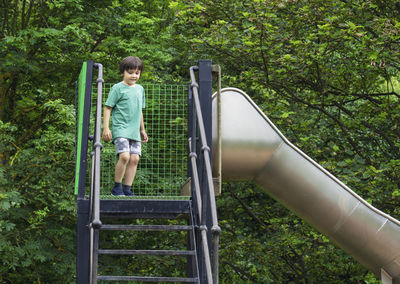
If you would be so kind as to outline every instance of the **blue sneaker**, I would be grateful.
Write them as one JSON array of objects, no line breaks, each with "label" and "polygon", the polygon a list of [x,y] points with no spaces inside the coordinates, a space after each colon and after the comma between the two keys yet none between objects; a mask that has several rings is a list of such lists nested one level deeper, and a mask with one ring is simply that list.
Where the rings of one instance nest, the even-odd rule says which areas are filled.
[{"label": "blue sneaker", "polygon": [[114,196],[125,196],[125,195],[121,187],[114,187],[112,190],[111,194]]},{"label": "blue sneaker", "polygon": [[125,196],[135,196],[135,195],[131,190],[131,186],[125,186],[124,184],[123,190],[123,194],[124,192]]}]

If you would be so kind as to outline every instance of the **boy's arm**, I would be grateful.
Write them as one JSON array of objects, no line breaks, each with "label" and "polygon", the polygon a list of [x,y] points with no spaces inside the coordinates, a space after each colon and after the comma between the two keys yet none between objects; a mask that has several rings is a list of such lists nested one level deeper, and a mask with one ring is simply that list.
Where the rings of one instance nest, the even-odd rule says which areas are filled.
[{"label": "boy's arm", "polygon": [[103,134],[102,136],[104,141],[109,142],[112,138],[112,134],[109,128],[109,124],[111,113],[112,108],[108,106],[105,106],[104,110],[103,119]]},{"label": "boy's arm", "polygon": [[148,143],[148,136],[145,130],[144,123],[143,114],[143,112],[141,116],[140,129],[140,133],[142,137],[142,142],[146,143],[147,141]]}]

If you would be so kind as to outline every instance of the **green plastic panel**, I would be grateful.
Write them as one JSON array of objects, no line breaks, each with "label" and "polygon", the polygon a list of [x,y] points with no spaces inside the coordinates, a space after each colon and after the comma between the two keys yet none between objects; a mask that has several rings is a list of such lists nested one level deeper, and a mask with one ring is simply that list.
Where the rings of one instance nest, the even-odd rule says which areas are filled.
[{"label": "green plastic panel", "polygon": [[80,164],[82,148],[82,130],[83,124],[84,106],[85,90],[86,80],[87,66],[87,62],[83,62],[81,70],[78,80],[78,99],[77,104],[78,102],[77,111],[77,137],[76,154],[76,158],[75,181],[75,188],[74,192],[76,196],[78,194],[79,180]]}]

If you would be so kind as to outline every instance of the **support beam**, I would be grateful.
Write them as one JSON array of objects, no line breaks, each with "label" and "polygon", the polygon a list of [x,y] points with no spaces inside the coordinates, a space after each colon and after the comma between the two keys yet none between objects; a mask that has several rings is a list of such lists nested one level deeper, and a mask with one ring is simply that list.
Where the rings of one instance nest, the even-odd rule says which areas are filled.
[{"label": "support beam", "polygon": [[[211,147],[212,143],[212,60],[199,60],[198,64],[199,70],[199,97],[205,132],[207,144]],[[207,228],[207,234],[208,244],[211,244],[211,236],[212,220],[210,204],[210,198],[208,190],[208,185],[205,161],[204,158],[204,152],[199,148],[196,153],[201,153],[199,157],[199,162],[198,166],[199,172],[200,187],[202,199],[203,212],[202,213],[202,220],[204,220],[201,225],[205,225]],[[200,279],[202,283],[206,283],[207,281],[206,269],[204,261],[205,257],[202,250],[201,243],[199,240],[199,248],[198,246],[200,269]],[[211,257],[211,245],[209,245],[209,254]],[[201,143],[198,143],[196,147],[201,148]],[[199,233],[197,238],[201,240]],[[210,158],[212,155],[212,151],[210,151]]]},{"label": "support beam", "polygon": [[394,284],[394,282],[391,276],[382,268],[381,271],[381,283],[384,284]]},{"label": "support beam", "polygon": [[89,283],[89,276],[90,254],[89,244],[90,242],[90,237],[88,223],[89,225],[89,212],[88,201],[78,200],[77,205],[77,251],[76,264],[77,284],[84,284]]}]

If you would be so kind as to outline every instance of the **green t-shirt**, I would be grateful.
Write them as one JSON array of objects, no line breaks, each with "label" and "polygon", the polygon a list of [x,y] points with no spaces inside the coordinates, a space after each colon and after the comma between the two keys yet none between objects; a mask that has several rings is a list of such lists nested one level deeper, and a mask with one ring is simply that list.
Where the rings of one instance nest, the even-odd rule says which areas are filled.
[{"label": "green t-shirt", "polygon": [[141,141],[140,130],[140,126],[142,111],[145,106],[145,95],[144,88],[140,85],[136,84],[131,87],[122,82],[113,85],[111,89],[105,105],[112,108],[112,132],[113,140],[119,137],[127,138],[132,140]]}]

